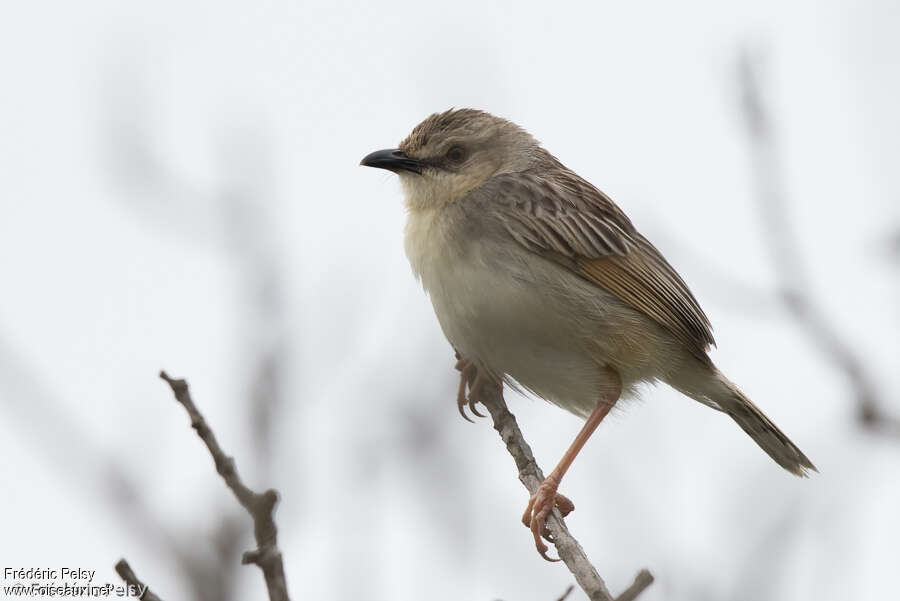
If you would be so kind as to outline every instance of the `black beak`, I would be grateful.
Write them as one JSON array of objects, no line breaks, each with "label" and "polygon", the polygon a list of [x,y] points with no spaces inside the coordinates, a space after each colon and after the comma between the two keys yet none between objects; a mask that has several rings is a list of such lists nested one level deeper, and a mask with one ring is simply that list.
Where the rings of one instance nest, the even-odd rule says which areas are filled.
[{"label": "black beak", "polygon": [[364,157],[360,163],[361,165],[366,166],[390,170],[396,172],[400,170],[408,171],[419,174],[422,174],[422,164],[419,160],[409,157],[402,151],[398,149],[386,149],[373,152]]}]

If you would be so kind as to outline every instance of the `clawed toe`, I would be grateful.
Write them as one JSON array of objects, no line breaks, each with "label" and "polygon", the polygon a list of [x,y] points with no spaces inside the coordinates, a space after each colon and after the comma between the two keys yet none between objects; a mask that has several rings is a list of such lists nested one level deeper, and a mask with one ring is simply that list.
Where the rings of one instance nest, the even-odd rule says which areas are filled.
[{"label": "clawed toe", "polygon": [[556,495],[555,505],[560,512],[563,517],[568,516],[575,508],[574,503],[567,497],[558,492]]},{"label": "clawed toe", "polygon": [[484,384],[485,375],[484,377],[481,371],[477,371],[474,381],[470,386],[468,398],[468,407],[475,416],[482,417],[487,417],[476,410],[475,403],[481,401],[480,397]]},{"label": "clawed toe", "polygon": [[[465,407],[468,406],[469,410],[475,415],[479,417],[486,417],[477,410],[475,404],[480,401],[480,395],[484,385],[484,381],[487,376],[483,376],[482,372],[472,360],[462,358],[457,361],[455,367],[460,373],[460,380],[457,397],[457,402],[458,410],[462,417],[468,421],[473,422],[468,416],[465,411]],[[465,393],[468,387],[468,395]]]},{"label": "clawed toe", "polygon": [[472,423],[475,422],[470,418],[469,418],[465,411],[465,407],[468,402],[466,395],[466,391],[467,383],[465,375],[461,373],[457,398],[457,404],[460,415],[466,420]]},{"label": "clawed toe", "polygon": [[539,487],[535,495],[530,498],[522,519],[523,524],[530,529],[534,538],[537,551],[546,561],[559,561],[559,558],[552,558],[547,555],[548,547],[541,538],[553,542],[551,537],[545,526],[546,519],[555,505],[564,517],[574,510],[574,505],[572,501],[563,495],[557,492],[557,483],[548,477]]}]

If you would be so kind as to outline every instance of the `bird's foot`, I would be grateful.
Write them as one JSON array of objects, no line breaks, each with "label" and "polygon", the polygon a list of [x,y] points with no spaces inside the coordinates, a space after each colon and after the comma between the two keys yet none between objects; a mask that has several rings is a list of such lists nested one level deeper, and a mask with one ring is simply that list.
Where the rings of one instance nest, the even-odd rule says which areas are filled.
[{"label": "bird's foot", "polygon": [[575,509],[572,501],[563,495],[557,492],[558,481],[551,473],[541,484],[535,494],[531,496],[522,519],[524,525],[532,531],[538,553],[547,561],[560,561],[547,555],[548,547],[543,541],[542,537],[553,542],[545,526],[545,522],[553,507],[556,506],[564,518]]},{"label": "bird's foot", "polygon": [[[480,401],[480,395],[485,383],[489,378],[483,370],[479,370],[475,362],[469,359],[460,358],[454,367],[460,372],[460,379],[457,398],[458,409],[462,417],[468,421],[473,422],[468,416],[465,411],[466,404],[473,414],[479,417],[487,417],[476,410],[475,403]],[[468,395],[466,392],[468,387]]]}]

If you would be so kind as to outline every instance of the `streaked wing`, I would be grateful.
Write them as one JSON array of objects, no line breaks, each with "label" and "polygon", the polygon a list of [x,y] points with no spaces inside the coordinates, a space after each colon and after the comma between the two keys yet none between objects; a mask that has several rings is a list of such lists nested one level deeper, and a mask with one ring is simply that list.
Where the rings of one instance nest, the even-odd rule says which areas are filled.
[{"label": "streaked wing", "polygon": [[524,247],[536,253],[552,258],[654,320],[684,342],[693,353],[706,361],[706,352],[714,342],[709,321],[685,283],[654,246],[637,231],[624,213],[603,193],[569,170],[559,169],[540,176],[527,172],[497,176],[470,195],[484,210],[495,214],[509,234]]}]

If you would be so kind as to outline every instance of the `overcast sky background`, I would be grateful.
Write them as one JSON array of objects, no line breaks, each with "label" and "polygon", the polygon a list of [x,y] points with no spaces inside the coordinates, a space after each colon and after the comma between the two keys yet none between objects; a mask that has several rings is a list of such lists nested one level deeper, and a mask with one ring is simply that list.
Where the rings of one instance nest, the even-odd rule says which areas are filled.
[{"label": "overcast sky background", "polygon": [[[780,470],[728,419],[665,388],[655,388],[599,428],[561,487],[578,507],[567,523],[614,592],[645,566],[658,577],[642,600],[883,600],[893,593],[900,551],[900,441],[874,436],[858,427],[848,383],[774,301],[775,274],[753,189],[749,147],[741,120],[736,64],[743,47],[759,57],[784,169],[788,209],[814,297],[851,348],[863,358],[884,397],[900,412],[900,267],[888,244],[900,225],[900,42],[900,5],[886,0],[830,2],[428,3],[397,1],[388,3],[8,2],[0,11],[0,430],[0,566],[97,568],[99,582],[119,582],[111,567],[122,555],[165,600],[193,598],[159,524],[202,562],[215,561],[211,539],[224,514],[243,518],[157,371],[188,378],[197,402],[250,486],[281,490],[277,519],[292,598],[551,601],[573,580],[563,566],[541,561],[519,519],[527,499],[508,454],[486,420],[470,425],[456,414],[453,356],[402,252],[402,200],[395,176],[357,166],[363,154],[397,144],[425,115],[454,106],[482,108],[523,125],[563,162],[612,196],[685,277],[713,322],[719,347],[712,357],[816,463],[822,473],[801,481]],[[557,461],[581,424],[553,406],[509,393],[507,399],[545,471]],[[255,377],[272,356],[281,403],[268,426],[252,428]],[[234,561],[234,598],[265,598],[261,576]],[[254,547],[249,532],[237,525],[240,550]]]}]

